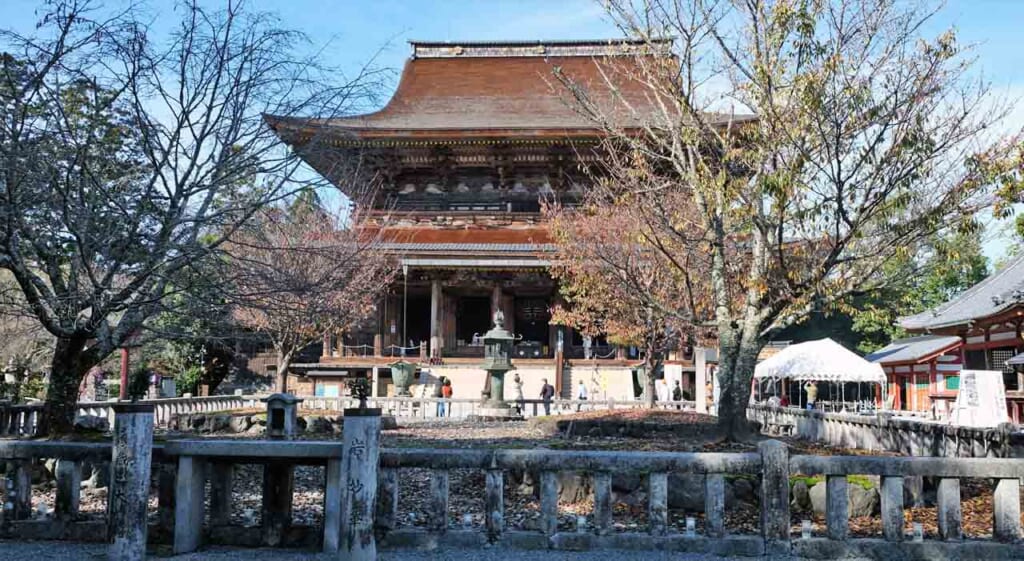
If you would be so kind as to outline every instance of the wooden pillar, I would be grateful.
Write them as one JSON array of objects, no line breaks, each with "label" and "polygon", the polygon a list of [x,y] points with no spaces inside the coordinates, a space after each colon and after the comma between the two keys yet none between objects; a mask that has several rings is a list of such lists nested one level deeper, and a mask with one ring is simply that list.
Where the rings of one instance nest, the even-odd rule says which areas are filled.
[{"label": "wooden pillar", "polygon": [[440,318],[442,290],[440,281],[432,279],[431,284],[430,332],[430,338],[429,355],[432,357],[441,357],[440,349],[442,338],[441,333]]}]

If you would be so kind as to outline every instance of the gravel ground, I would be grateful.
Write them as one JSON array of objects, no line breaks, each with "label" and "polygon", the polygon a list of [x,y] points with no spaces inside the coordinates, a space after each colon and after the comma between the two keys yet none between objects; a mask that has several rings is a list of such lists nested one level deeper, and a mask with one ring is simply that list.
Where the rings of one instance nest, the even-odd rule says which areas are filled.
[{"label": "gravel ground", "polygon": [[[494,548],[490,549],[453,549],[441,551],[392,550],[381,552],[379,556],[380,561],[598,561],[625,561],[634,559],[648,561],[738,561],[738,558],[727,558],[696,554],[674,554],[663,552],[636,552],[614,551],[587,552],[523,551]],[[45,559],[49,561],[106,561],[105,546],[100,544],[77,544],[62,542],[18,542],[0,541],[0,561],[33,559]],[[169,557],[150,557],[156,559],[180,561],[289,561],[336,560],[338,556],[328,556],[307,552],[266,549],[245,549],[211,548],[198,553]]]}]

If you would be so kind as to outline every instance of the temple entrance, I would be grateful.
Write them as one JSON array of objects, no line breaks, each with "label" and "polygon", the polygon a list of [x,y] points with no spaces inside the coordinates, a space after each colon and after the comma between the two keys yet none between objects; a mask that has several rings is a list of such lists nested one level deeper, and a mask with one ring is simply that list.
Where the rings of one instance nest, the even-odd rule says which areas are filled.
[{"label": "temple entrance", "polygon": [[476,297],[464,296],[459,298],[456,310],[456,333],[457,345],[460,347],[472,345],[475,336],[479,339],[491,328],[491,303],[489,297]]},{"label": "temple entrance", "polygon": [[515,302],[515,335],[522,338],[515,346],[514,356],[528,358],[538,358],[550,356],[550,332],[549,327],[550,313],[548,300],[544,298],[517,298]]},{"label": "temple entrance", "polygon": [[[431,307],[429,295],[409,295],[406,302],[407,310],[407,321],[405,325],[406,331],[405,340],[400,342],[401,346],[414,346],[424,342],[429,343],[430,335],[430,319]],[[401,321],[397,327],[399,337],[401,337],[402,325]],[[412,350],[406,352],[415,354]]]}]

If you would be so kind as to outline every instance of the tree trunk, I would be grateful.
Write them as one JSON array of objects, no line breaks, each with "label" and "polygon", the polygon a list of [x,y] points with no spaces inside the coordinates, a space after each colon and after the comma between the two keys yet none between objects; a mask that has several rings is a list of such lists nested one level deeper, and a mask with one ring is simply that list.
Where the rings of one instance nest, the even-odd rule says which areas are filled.
[{"label": "tree trunk", "polygon": [[276,392],[281,393],[287,393],[287,372],[293,357],[293,353],[278,351],[277,354],[277,366],[275,382]]},{"label": "tree trunk", "polygon": [[719,400],[717,405],[718,423],[730,441],[744,441],[752,437],[752,427],[745,414],[750,394],[750,384],[762,343],[757,338],[737,337],[734,329],[726,332],[720,331],[718,375],[720,389]]},{"label": "tree trunk", "polygon": [[647,407],[653,409],[655,405],[657,395],[656,392],[656,380],[655,376],[657,371],[657,366],[659,362],[653,349],[649,346],[646,351],[644,365],[646,374],[645,387],[645,402]]},{"label": "tree trunk", "polygon": [[83,377],[92,364],[86,364],[84,353],[86,342],[84,337],[57,338],[51,363],[51,371],[44,411],[44,421],[51,434],[68,434],[73,431],[80,386]]}]

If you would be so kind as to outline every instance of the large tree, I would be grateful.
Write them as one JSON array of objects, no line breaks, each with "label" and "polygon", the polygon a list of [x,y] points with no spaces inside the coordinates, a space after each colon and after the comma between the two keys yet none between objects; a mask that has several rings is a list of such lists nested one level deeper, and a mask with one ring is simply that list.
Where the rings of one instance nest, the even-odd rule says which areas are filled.
[{"label": "large tree", "polygon": [[646,43],[646,56],[624,56],[601,64],[610,84],[627,79],[644,86],[650,104],[609,103],[604,90],[563,77],[571,103],[605,130],[603,175],[622,181],[596,182],[584,205],[599,208],[632,202],[628,195],[642,189],[645,197],[635,199],[636,227],[622,236],[640,232],[681,279],[700,297],[688,302],[682,293],[667,299],[655,292],[647,295],[652,304],[698,326],[714,327],[719,345],[720,421],[733,437],[741,438],[750,430],[744,415],[758,352],[772,333],[803,318],[810,311],[885,282],[884,268],[938,231],[972,222],[995,178],[1017,163],[1009,157],[1020,136],[1001,136],[992,131],[1005,112],[988,101],[986,86],[973,78],[970,56],[951,30],[929,38],[923,31],[935,14],[927,4],[892,0],[689,0],[606,0],[603,4],[627,36]]},{"label": "large tree", "polygon": [[277,355],[275,387],[278,392],[287,392],[287,371],[296,354],[317,341],[326,333],[339,334],[356,327],[373,313],[377,299],[396,273],[395,263],[382,252],[379,237],[370,229],[361,228],[361,217],[357,214],[342,216],[327,211],[308,191],[287,207],[270,207],[260,212],[252,222],[232,235],[228,247],[229,257],[227,261],[228,297],[241,324],[268,337]]},{"label": "large tree", "polygon": [[190,1],[173,6],[177,22],[165,40],[144,24],[153,17],[132,7],[115,14],[82,0],[57,0],[51,4],[31,37],[9,30],[0,31],[0,121],[0,267],[10,271],[23,295],[26,309],[55,338],[45,419],[57,433],[71,429],[80,380],[87,370],[134,336],[167,296],[185,288],[181,280],[188,268],[201,266],[219,251],[225,240],[258,210],[317,179],[301,170],[297,155],[283,147],[263,121],[262,114],[327,116],[359,108],[377,90],[364,73],[336,86],[323,76],[323,66],[302,56],[303,35],[282,28],[274,18],[230,3],[222,11],[207,10]]}]

